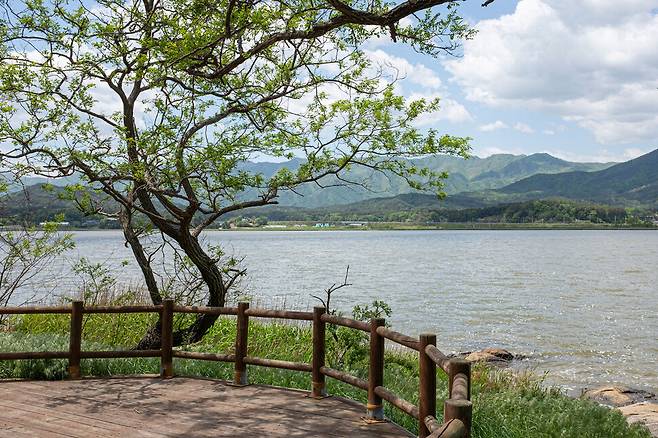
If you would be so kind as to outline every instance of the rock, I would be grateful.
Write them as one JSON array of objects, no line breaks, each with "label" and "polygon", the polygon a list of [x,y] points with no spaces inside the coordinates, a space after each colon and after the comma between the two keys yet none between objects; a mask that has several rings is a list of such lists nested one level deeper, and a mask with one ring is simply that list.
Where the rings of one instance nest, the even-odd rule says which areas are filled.
[{"label": "rock", "polygon": [[464,358],[470,362],[495,362],[504,361],[494,355],[489,353],[482,352],[483,351],[473,352],[466,355]]},{"label": "rock", "polygon": [[466,353],[465,359],[471,362],[509,362],[515,358],[513,354],[508,351],[503,349],[493,348],[487,348],[480,351]]},{"label": "rock", "polygon": [[606,386],[604,387],[588,390],[583,393],[583,397],[608,406],[617,407],[626,406],[650,400],[656,400],[656,396],[648,391],[630,388],[625,386]]},{"label": "rock", "polygon": [[483,350],[482,351],[482,352],[490,354],[498,358],[503,360],[510,361],[515,359],[515,355],[504,349],[496,348],[487,348]]},{"label": "rock", "polygon": [[619,408],[619,409],[626,418],[629,423],[634,423],[639,422],[644,424],[649,430],[654,437],[658,437],[658,402],[642,402],[629,405]]}]

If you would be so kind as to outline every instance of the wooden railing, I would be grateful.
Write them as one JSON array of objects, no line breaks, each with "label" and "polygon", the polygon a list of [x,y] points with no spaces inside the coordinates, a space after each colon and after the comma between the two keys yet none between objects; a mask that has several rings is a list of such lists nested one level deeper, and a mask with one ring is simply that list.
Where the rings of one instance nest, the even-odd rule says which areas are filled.
[{"label": "wooden railing", "polygon": [[[0,360],[39,359],[69,359],[68,371],[71,379],[81,378],[80,359],[98,358],[161,357],[160,375],[164,378],[174,377],[173,358],[234,362],[234,385],[248,384],[247,365],[271,367],[311,373],[311,395],[317,398],[327,396],[325,378],[329,377],[367,391],[367,418],[374,422],[383,420],[383,399],[419,422],[419,437],[446,438],[470,437],[472,406],[470,399],[470,363],[461,359],[449,359],[436,346],[436,336],[432,334],[421,334],[418,339],[410,337],[387,328],[383,318],[372,319],[370,323],[328,314],[324,307],[315,307],[313,312],[274,310],[250,308],[248,303],[239,303],[237,307],[214,307],[180,306],[167,299],[160,306],[84,306],[82,302],[73,302],[71,306],[43,307],[0,307],[0,314],[70,314],[70,342],[68,351],[22,352],[0,352]],[[159,313],[161,317],[161,348],[154,350],[95,351],[81,351],[83,315],[94,313]],[[312,321],[313,351],[311,364],[247,356],[249,319],[253,317]],[[175,313],[226,315],[237,315],[237,327],[234,355],[173,350],[173,318]],[[325,365],[325,324],[333,324],[369,333],[369,373],[367,381]],[[419,356],[419,402],[418,406],[398,396],[385,387],[384,376],[385,338],[418,352]],[[436,387],[437,367],[447,373],[449,385],[448,396],[444,403],[444,421],[438,422],[436,415]]]}]

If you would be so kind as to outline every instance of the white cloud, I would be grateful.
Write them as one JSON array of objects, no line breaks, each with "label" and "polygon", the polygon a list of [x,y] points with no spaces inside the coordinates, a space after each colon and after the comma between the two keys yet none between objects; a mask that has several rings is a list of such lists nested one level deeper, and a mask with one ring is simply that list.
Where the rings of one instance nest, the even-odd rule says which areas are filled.
[{"label": "white cloud", "polygon": [[546,129],[542,131],[543,134],[548,135],[554,135],[557,133],[554,130],[550,129]]},{"label": "white cloud", "polygon": [[438,121],[447,121],[451,123],[460,123],[473,120],[473,118],[465,106],[449,96],[449,94],[436,71],[421,63],[413,63],[402,57],[392,55],[381,49],[364,51],[365,55],[373,62],[373,67],[380,70],[387,80],[396,79],[395,92],[401,94],[410,101],[422,99],[431,100],[440,98],[439,111],[422,115],[415,121],[415,125],[419,127],[433,126]]},{"label": "white cloud", "polygon": [[624,154],[623,154],[626,159],[634,159],[651,151],[645,151],[638,148],[629,148],[624,150]]},{"label": "white cloud", "polygon": [[437,93],[425,94],[416,92],[407,96],[410,101],[422,99],[431,100],[439,98],[439,110],[435,112],[423,114],[415,120],[415,125],[419,127],[426,127],[435,125],[437,121],[447,121],[453,123],[460,123],[474,120],[469,111],[461,104],[454,99],[441,97],[441,93]]},{"label": "white cloud", "polygon": [[497,121],[487,124],[483,125],[479,127],[479,130],[485,132],[489,132],[501,129],[505,129],[509,126],[503,122],[504,121],[498,120]]},{"label": "white cloud", "polygon": [[516,130],[522,133],[529,134],[531,134],[535,132],[533,128],[526,124],[521,122],[518,122],[512,127]]},{"label": "white cloud", "polygon": [[381,68],[384,73],[392,74],[393,78],[407,80],[411,83],[427,88],[436,90],[442,86],[442,82],[436,72],[421,63],[417,63],[413,64],[406,59],[401,57],[394,56],[380,49],[372,51],[366,49],[365,53],[375,66]]},{"label": "white cloud", "polygon": [[657,0],[629,0],[622,3],[615,0],[520,0],[514,12],[496,19],[484,20],[477,24],[479,32],[475,39],[465,42],[463,58],[445,60],[445,66],[465,91],[468,99],[496,106],[508,106],[526,109],[548,110],[591,131],[600,143],[642,142],[658,137],[658,29],[658,15],[652,12]]},{"label": "white cloud", "polygon": [[614,151],[614,152],[604,149],[594,154],[583,154],[559,150],[547,150],[541,151],[561,159],[574,162],[597,162],[601,163],[610,162],[622,162],[634,159],[651,151],[637,148],[626,148],[621,153]]},{"label": "white cloud", "polygon": [[440,100],[440,109],[438,113],[439,120],[445,120],[449,121],[453,123],[458,123],[462,122],[471,121],[473,118],[467,109],[462,104],[452,99],[447,98]]},{"label": "white cloud", "polygon": [[522,155],[523,151],[517,148],[505,148],[493,146],[486,147],[475,147],[475,155],[479,157],[484,158],[494,155],[503,154]]}]

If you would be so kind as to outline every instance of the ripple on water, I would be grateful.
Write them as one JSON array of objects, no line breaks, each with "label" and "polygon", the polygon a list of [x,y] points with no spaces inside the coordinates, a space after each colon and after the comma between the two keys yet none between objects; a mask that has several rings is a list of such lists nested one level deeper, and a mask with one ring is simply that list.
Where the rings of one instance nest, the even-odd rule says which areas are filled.
[{"label": "ripple on water", "polygon": [[[247,292],[266,300],[274,297],[289,306],[307,307],[314,304],[310,296],[343,279],[345,266],[349,264],[351,287],[335,294],[331,301],[347,314],[354,305],[381,299],[389,303],[395,312],[389,322],[398,330],[413,335],[427,330],[439,334],[441,348],[446,351],[465,351],[494,346],[501,346],[531,356],[524,363],[540,372],[549,371],[549,381],[572,387],[614,382],[657,389],[658,337],[658,269],[658,233],[625,231],[500,231],[326,232],[210,232],[206,242],[225,245],[235,255],[244,256],[250,277]],[[56,280],[40,282],[42,294],[58,286],[73,290],[77,279],[70,274],[73,261],[83,255],[95,262],[113,262],[120,280],[133,284],[139,277],[139,268],[134,263],[124,267],[119,262],[131,259],[129,250],[123,246],[120,232],[94,232],[75,233],[77,248],[71,257],[59,260],[48,268]]]}]

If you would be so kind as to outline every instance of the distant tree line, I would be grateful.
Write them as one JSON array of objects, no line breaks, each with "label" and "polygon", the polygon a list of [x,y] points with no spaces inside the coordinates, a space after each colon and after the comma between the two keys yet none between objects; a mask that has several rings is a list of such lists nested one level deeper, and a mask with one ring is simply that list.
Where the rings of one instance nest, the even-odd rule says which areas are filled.
[{"label": "distant tree line", "polygon": [[[587,222],[605,224],[621,224],[642,225],[658,219],[658,212],[647,209],[635,209],[559,199],[548,199],[496,205],[478,208],[454,209],[420,207],[412,208],[397,208],[382,204],[363,206],[357,204],[310,209],[282,206],[271,206],[252,209],[250,216],[242,215],[238,212],[226,215],[226,221],[216,223],[214,228],[228,228],[232,225],[239,227],[259,227],[271,222],[283,221],[328,222],[355,221],[383,222],[432,223],[452,222],[465,223],[473,222],[490,223],[564,223]],[[19,224],[37,225],[42,222],[53,221],[59,215],[73,228],[119,228],[120,226],[115,219],[97,215],[88,215],[79,210],[74,203],[51,194],[49,198],[32,193],[27,197],[23,193],[6,196],[0,200],[0,226]]]},{"label": "distant tree line", "polygon": [[433,212],[432,218],[449,222],[475,222],[479,221],[490,222],[529,223],[537,222],[562,223],[581,221],[587,221],[595,223],[625,223],[630,214],[625,208],[597,205],[559,200],[536,200],[527,202],[493,206],[489,207],[447,211],[443,212]]},{"label": "distant tree line", "polygon": [[286,207],[269,207],[254,212],[254,214],[266,218],[270,221],[315,221],[328,222],[351,221],[424,223],[457,222],[525,223],[570,223],[582,221],[611,224],[639,223],[655,215],[655,212],[638,210],[565,200],[534,200],[530,201],[477,208],[459,209],[444,209],[416,208],[400,210],[387,210],[375,211],[371,208],[366,211],[360,211],[351,206],[338,206],[320,209],[305,209]]}]

